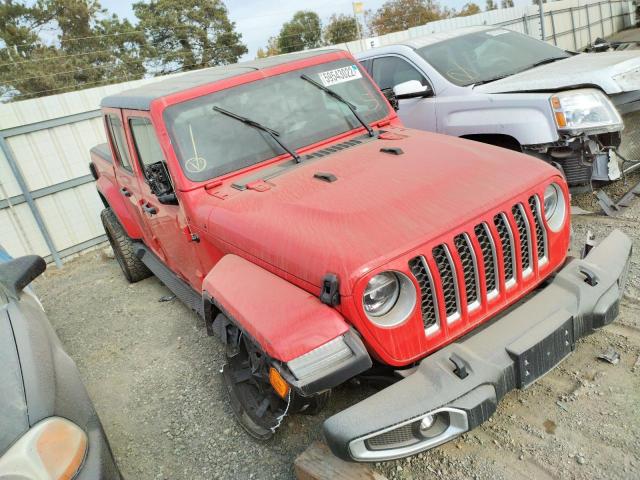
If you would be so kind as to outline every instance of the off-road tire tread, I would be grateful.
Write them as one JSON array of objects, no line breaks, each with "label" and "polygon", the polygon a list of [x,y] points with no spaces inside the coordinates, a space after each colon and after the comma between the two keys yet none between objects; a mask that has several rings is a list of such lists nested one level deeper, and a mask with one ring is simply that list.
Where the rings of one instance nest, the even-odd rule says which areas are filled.
[{"label": "off-road tire tread", "polygon": [[144,279],[152,275],[152,273],[142,261],[135,255],[133,240],[128,236],[111,208],[106,208],[101,213],[101,219],[106,233],[117,260],[123,271],[125,277],[130,283],[134,283]]}]

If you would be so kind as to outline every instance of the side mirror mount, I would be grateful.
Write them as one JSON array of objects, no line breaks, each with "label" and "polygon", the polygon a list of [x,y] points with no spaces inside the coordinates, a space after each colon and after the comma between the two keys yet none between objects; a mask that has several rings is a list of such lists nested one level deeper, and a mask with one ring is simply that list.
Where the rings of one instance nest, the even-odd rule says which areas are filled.
[{"label": "side mirror mount", "polygon": [[158,199],[161,204],[172,205],[177,205],[178,203],[169,175],[164,162],[161,161],[145,166],[145,175],[151,191]]},{"label": "side mirror mount", "polygon": [[399,84],[393,87],[393,91],[397,99],[423,98],[428,97],[433,95],[433,92],[429,86],[422,85],[418,80],[410,80]]},{"label": "side mirror mount", "polygon": [[383,90],[382,91],[382,92],[385,97],[394,110],[396,111],[399,109],[398,100],[392,88],[388,88]]},{"label": "side mirror mount", "polygon": [[0,286],[8,292],[12,297],[17,298],[22,290],[32,281],[44,272],[46,268],[46,263],[42,257],[35,255],[27,255],[0,264]]},{"label": "side mirror mount", "polygon": [[158,200],[160,204],[169,205],[178,205],[179,203],[176,195],[174,192],[170,192],[172,193],[162,194],[157,196]]}]

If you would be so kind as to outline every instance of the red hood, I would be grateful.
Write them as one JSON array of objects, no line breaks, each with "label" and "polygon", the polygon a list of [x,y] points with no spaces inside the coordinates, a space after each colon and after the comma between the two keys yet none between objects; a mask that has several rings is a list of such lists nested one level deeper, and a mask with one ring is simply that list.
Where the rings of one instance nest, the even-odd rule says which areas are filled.
[{"label": "red hood", "polygon": [[[406,137],[396,140],[375,140],[314,160],[309,160],[269,180],[270,189],[265,191],[224,189],[230,195],[210,210],[209,231],[239,249],[313,285],[319,286],[324,275],[329,272],[336,273],[341,281],[341,295],[350,295],[355,281],[368,271],[425,242],[457,227],[558,173],[552,167],[532,157],[495,147],[447,136],[408,129],[393,129]],[[329,172],[338,179],[330,183],[313,178],[316,172]],[[399,147],[404,152],[401,156],[381,152],[381,147]]]}]

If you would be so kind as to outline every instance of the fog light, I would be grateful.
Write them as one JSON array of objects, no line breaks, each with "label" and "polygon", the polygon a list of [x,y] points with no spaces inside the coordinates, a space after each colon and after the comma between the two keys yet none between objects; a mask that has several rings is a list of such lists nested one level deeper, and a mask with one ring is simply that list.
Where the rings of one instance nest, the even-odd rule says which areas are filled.
[{"label": "fog light", "polygon": [[418,429],[421,436],[426,439],[431,439],[442,435],[448,428],[450,424],[449,415],[447,411],[441,411],[439,412],[430,414],[424,417],[421,421]]},{"label": "fog light", "polygon": [[421,434],[424,435],[427,431],[429,429],[434,425],[435,419],[433,415],[428,415],[422,419],[419,429]]}]

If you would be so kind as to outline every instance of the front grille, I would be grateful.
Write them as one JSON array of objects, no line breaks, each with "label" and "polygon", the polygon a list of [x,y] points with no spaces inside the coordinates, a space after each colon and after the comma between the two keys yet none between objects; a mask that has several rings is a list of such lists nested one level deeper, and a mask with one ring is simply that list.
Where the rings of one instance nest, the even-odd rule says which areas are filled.
[{"label": "front grille", "polygon": [[[440,328],[440,315],[451,323],[498,295],[503,284],[508,289],[533,273],[535,265],[541,266],[548,261],[548,250],[547,235],[541,215],[541,204],[538,195],[532,195],[525,201],[514,204],[510,210],[497,213],[489,222],[484,221],[475,225],[472,232],[462,232],[455,235],[451,240],[434,247],[431,252],[432,263],[422,254],[409,260],[409,268],[421,288],[421,310],[424,326],[428,334]],[[463,296],[466,301],[466,312],[461,310]],[[442,298],[443,304],[439,310],[438,298]],[[429,265],[434,266],[436,271],[432,272]],[[484,275],[482,283],[480,276],[483,271]],[[485,285],[486,289],[481,289],[481,283]],[[520,255],[515,255],[518,248]],[[456,264],[461,267],[457,271]]]},{"label": "front grille", "polygon": [[505,214],[503,213],[498,213],[494,218],[494,224],[498,232],[500,242],[502,249],[502,258],[504,266],[504,274],[505,282],[509,285],[515,281],[515,251],[513,235]]},{"label": "front grille", "polygon": [[512,213],[517,227],[518,237],[520,245],[520,252],[523,275],[529,275],[532,271],[532,254],[529,222],[524,211],[524,208],[522,204],[518,204],[512,207]]},{"label": "front grille", "polygon": [[438,318],[437,305],[432,277],[424,258],[420,256],[414,258],[408,263],[411,271],[417,280],[423,293],[421,299],[421,310],[424,327],[427,330],[437,325]]},{"label": "front grille", "polygon": [[447,317],[454,317],[458,312],[458,291],[456,283],[456,276],[453,263],[447,248],[445,245],[439,245],[433,249],[433,256],[439,271],[442,288],[443,292],[445,312]]},{"label": "front grille", "polygon": [[371,437],[366,441],[367,447],[373,450],[380,450],[384,449],[397,448],[415,443],[418,441],[414,432],[414,424],[410,423],[384,433]]},{"label": "front grille", "polygon": [[[640,161],[640,111],[635,111],[622,116],[625,128],[622,132],[621,139],[621,143],[618,149],[620,153],[627,161],[632,162]],[[629,163],[623,167],[625,167],[625,168],[629,167]]]}]

